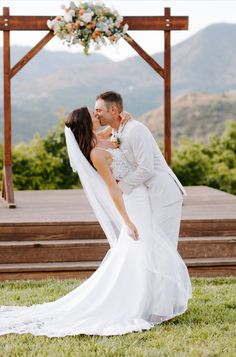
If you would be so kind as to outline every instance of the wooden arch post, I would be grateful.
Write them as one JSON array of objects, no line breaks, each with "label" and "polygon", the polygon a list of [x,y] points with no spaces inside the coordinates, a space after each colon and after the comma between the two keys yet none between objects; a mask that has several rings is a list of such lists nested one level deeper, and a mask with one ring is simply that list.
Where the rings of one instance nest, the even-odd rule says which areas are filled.
[{"label": "wooden arch post", "polygon": [[[41,31],[48,31],[47,20],[57,16],[18,16],[10,15],[9,7],[3,7],[3,16],[0,16],[0,31],[3,31],[3,54],[4,112],[4,148],[3,171],[2,198],[9,208],[15,208],[12,166],[11,133],[11,80],[15,74],[47,44],[54,35],[50,30],[45,37],[40,41],[20,60],[11,69],[10,54],[10,31],[32,30]],[[159,30],[164,31],[164,68],[157,63],[150,55],[145,52],[139,44],[134,41],[129,34],[127,41],[135,50],[155,71],[159,75],[163,78],[164,82],[164,154],[168,163],[171,164],[171,44],[170,39],[171,31],[176,30],[188,30],[188,16],[171,16],[170,8],[165,8],[164,12],[164,16],[124,16],[124,23],[129,24],[129,31],[136,30]]]}]

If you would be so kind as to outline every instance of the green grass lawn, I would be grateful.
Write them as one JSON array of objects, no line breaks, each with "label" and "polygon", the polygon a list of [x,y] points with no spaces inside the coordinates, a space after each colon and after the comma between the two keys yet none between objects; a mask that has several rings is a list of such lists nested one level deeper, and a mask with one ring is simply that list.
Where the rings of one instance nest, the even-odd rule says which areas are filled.
[{"label": "green grass lawn", "polygon": [[[192,279],[193,287],[193,297],[190,302],[188,312],[170,321],[157,326],[149,331],[138,333],[133,333],[122,336],[112,337],[85,336],[71,336],[59,338],[35,337],[29,334],[25,335],[8,334],[0,337],[0,357],[31,356],[69,357],[76,356],[82,357],[129,356],[141,357],[146,356],[228,356],[236,357],[236,277],[228,278],[206,279]],[[4,282],[0,283],[0,305],[27,305],[53,300],[65,294],[78,286],[82,281],[75,280],[55,280]]]}]

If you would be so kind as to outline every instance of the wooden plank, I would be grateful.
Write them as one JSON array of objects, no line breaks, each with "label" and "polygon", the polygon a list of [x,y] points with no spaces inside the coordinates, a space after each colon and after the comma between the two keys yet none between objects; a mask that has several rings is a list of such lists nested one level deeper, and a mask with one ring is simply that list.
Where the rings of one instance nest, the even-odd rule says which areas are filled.
[{"label": "wooden plank", "polygon": [[[0,241],[0,262],[5,264],[14,263],[55,262],[84,261],[99,260],[103,259],[109,248],[108,240],[104,239],[92,239],[57,240],[52,240],[46,241],[42,240],[34,241]],[[191,238],[183,239],[180,238],[178,246],[178,250],[183,259],[195,258],[223,258],[236,257],[236,237],[203,237],[201,238]]]},{"label": "wooden plank", "polygon": [[0,271],[3,272],[23,272],[52,271],[59,271],[86,270],[84,271],[91,270],[96,270],[99,266],[101,262],[95,261],[85,261],[81,262],[67,262],[45,263],[36,263],[14,264],[0,264]]},{"label": "wooden plank", "polygon": [[236,237],[193,237],[189,238],[180,238],[178,245],[178,250],[182,258],[217,258],[236,257]]},{"label": "wooden plank", "polygon": [[188,267],[193,266],[207,267],[222,266],[235,266],[236,268],[236,257],[226,257],[224,258],[204,258],[184,259],[185,262]]},{"label": "wooden plank", "polygon": [[[197,219],[184,219],[181,221],[180,232],[180,237],[186,237],[213,236],[217,234],[217,236],[232,236],[236,235],[236,219],[201,219],[195,218]],[[205,213],[203,209],[202,215]]]},{"label": "wooden plank", "polygon": [[131,36],[127,34],[125,39],[130,46],[149,64],[163,79],[164,77],[164,69],[148,54],[147,53]]},{"label": "wooden plank", "polygon": [[54,36],[53,32],[50,31],[27,53],[24,57],[19,60],[11,70],[10,72],[10,76],[11,78],[21,69],[40,51]]},{"label": "wooden plank", "polygon": [[[188,30],[188,16],[124,16],[123,24],[127,23],[129,26],[129,30],[164,30],[167,28],[170,30]],[[49,19],[53,20],[56,16],[47,15],[49,16],[9,16],[3,13],[3,16],[0,16],[0,30],[5,30],[6,28],[9,30],[48,30],[47,21]],[[166,25],[169,24],[169,26]]]},{"label": "wooden plank", "polygon": [[[3,93],[4,97],[4,140],[3,179],[3,188],[2,197],[5,202],[9,208],[15,208],[14,191],[13,187],[12,166],[12,160],[11,137],[11,91],[10,68],[10,31],[4,29],[3,36],[3,73],[4,71],[3,79],[4,89]],[[9,8],[5,7],[3,9],[3,16],[9,16]]]},{"label": "wooden plank", "polygon": [[236,267],[234,266],[217,266],[213,267],[188,267],[188,271],[191,277],[211,277],[209,278],[217,277],[236,276]]},{"label": "wooden plank", "polygon": [[92,261],[100,261],[103,259],[109,248],[107,240],[97,239],[92,239],[90,240],[74,240],[70,241],[30,242],[0,242],[0,261],[2,264],[23,263],[36,263],[59,262],[63,262]]},{"label": "wooden plank", "polygon": [[16,281],[17,280],[34,280],[57,279],[85,279],[89,277],[93,274],[95,270],[77,270],[72,271],[48,271],[36,272],[38,271],[32,272],[28,271],[28,272],[11,272],[1,273],[0,271],[0,281],[12,280]]},{"label": "wooden plank", "polygon": [[[167,28],[170,30],[188,30],[188,16],[172,16],[166,15],[164,16],[124,16],[124,20],[123,23],[128,23],[129,27],[129,30],[164,30]],[[168,23],[171,26],[167,26]]]},{"label": "wooden plank", "polygon": [[[11,145],[11,100],[10,65],[10,31],[3,31],[3,70],[4,74],[3,78],[4,92],[4,166],[11,166],[12,162]],[[4,15],[9,14],[9,9],[4,7],[3,11]]]},{"label": "wooden plank", "polygon": [[[164,31],[164,74],[165,72],[164,81],[164,155],[166,160],[169,165],[171,165],[171,44],[170,33],[169,29]],[[165,8],[165,16],[170,18],[170,8]]]},{"label": "wooden plank", "polygon": [[9,208],[15,208],[16,206],[14,197],[13,178],[12,170],[12,166],[4,166],[3,169],[3,184],[4,192],[2,196],[4,204]]},{"label": "wooden plank", "polygon": [[0,241],[27,241],[31,240],[36,241],[62,240],[69,239],[69,240],[76,239],[84,240],[85,239],[104,239],[105,235],[98,222],[75,222],[69,223],[62,222],[60,223],[50,223],[46,224],[34,223],[24,224],[26,223],[20,223],[0,224]]}]

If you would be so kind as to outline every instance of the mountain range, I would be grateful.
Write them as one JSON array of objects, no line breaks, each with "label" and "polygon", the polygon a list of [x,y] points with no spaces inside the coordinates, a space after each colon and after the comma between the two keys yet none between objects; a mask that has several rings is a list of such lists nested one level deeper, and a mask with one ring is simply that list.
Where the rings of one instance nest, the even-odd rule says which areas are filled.
[{"label": "mountain range", "polygon": [[[54,52],[44,49],[25,66],[12,80],[12,109],[13,139],[15,143],[23,140],[28,141],[37,131],[44,135],[48,129],[57,123],[58,117],[77,107],[84,105],[93,106],[96,94],[100,92],[113,89],[121,93],[125,100],[125,108],[135,116],[149,125],[156,136],[159,136],[163,115],[162,111],[163,99],[163,81],[138,55],[119,62],[114,62],[100,54],[93,54],[87,57],[80,53]],[[236,87],[236,49],[234,45],[236,38],[236,24],[219,23],[208,26],[186,40],[172,47],[172,88],[174,137],[184,134],[194,137],[205,137],[208,132],[215,129],[220,130],[222,122],[228,116],[236,118],[236,109],[234,104]],[[13,46],[11,59],[13,65],[31,48]],[[153,57],[163,66],[163,53],[157,53]],[[2,117],[2,85],[0,86],[0,112]],[[0,48],[0,69],[2,66],[2,48]],[[213,104],[217,114],[213,114],[210,108]],[[199,130],[196,119],[202,125]],[[224,103],[223,107],[217,102]],[[201,118],[196,116],[198,111]]]}]

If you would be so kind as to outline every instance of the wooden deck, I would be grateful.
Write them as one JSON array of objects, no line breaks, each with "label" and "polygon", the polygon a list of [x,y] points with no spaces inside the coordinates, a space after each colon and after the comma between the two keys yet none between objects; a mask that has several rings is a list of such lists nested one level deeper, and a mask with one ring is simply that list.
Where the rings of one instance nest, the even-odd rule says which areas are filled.
[{"label": "wooden deck", "polygon": [[[90,275],[99,265],[108,248],[108,244],[102,231],[82,190],[51,190],[47,191],[15,191],[17,209],[8,209],[0,202],[0,280],[11,279],[57,277],[84,277]],[[213,276],[236,275],[236,196],[231,195],[208,187],[186,187],[188,194],[184,201],[178,250],[184,259],[192,276]]]}]

